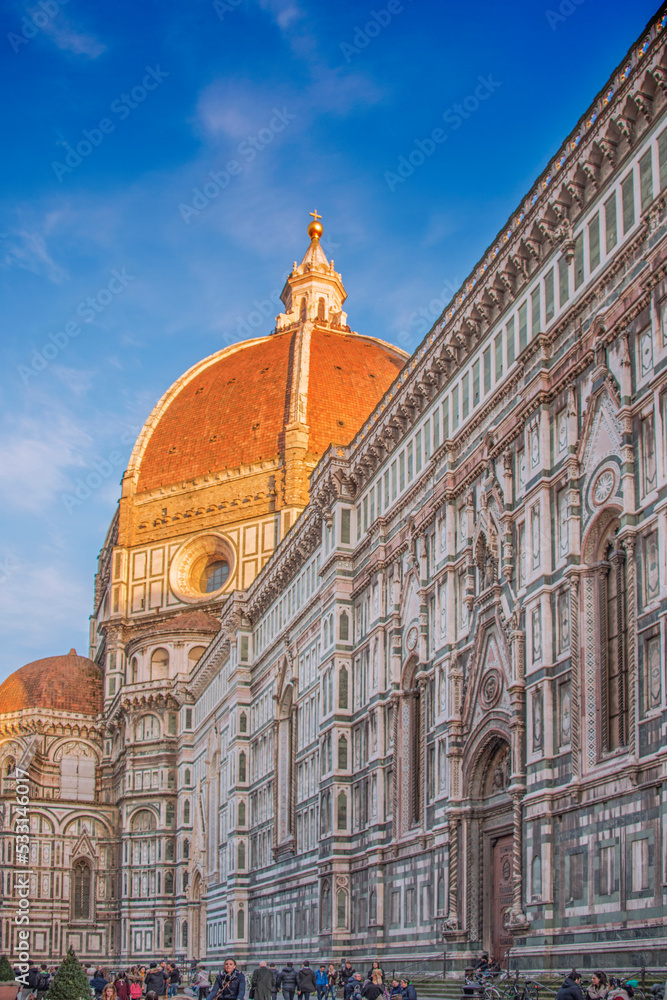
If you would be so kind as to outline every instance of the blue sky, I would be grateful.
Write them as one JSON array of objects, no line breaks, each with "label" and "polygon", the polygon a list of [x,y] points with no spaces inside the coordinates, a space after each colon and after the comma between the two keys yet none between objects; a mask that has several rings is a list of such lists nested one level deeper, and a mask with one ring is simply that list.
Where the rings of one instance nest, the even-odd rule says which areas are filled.
[{"label": "blue sky", "polygon": [[[0,35],[5,154],[0,161],[0,271],[4,360],[0,385],[0,630],[0,680],[27,661],[75,648],[86,653],[96,559],[115,507],[122,473],[141,425],[164,390],[194,362],[237,340],[269,332],[279,307],[276,296],[294,259],[306,252],[308,214],[315,206],[323,216],[325,249],[343,275],[351,327],[413,349],[652,15],[655,3],[614,0],[456,4],[410,0],[325,4],[307,0],[172,0],[86,4],[43,0],[41,4],[3,3]],[[447,135],[411,175],[396,181],[398,165],[439,126]],[[464,118],[454,109],[481,88],[479,106]],[[86,496],[76,484],[96,473],[99,485]]]}]

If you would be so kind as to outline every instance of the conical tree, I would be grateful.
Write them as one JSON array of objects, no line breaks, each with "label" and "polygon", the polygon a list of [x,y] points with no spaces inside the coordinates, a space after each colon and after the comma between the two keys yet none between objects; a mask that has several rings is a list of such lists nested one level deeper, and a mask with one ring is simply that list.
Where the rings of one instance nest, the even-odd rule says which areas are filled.
[{"label": "conical tree", "polygon": [[5,956],[0,956],[0,983],[13,983],[15,980],[15,974],[8,960]]},{"label": "conical tree", "polygon": [[59,967],[45,996],[49,1000],[90,1000],[91,993],[89,981],[77,958],[71,946],[66,957]]}]

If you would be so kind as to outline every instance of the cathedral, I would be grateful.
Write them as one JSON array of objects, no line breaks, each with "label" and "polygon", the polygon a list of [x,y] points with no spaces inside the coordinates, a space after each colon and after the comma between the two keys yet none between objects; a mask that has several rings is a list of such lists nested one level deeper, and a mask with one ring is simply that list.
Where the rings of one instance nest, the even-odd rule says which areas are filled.
[{"label": "cathedral", "polygon": [[[665,662],[667,606],[667,17],[660,12],[642,33],[412,356],[349,328],[342,279],[321,248],[322,223],[314,212],[306,254],[287,276],[274,330],[197,362],[167,390],[145,422],[123,477],[119,504],[98,559],[88,657],[73,651],[24,665],[0,686],[1,949],[12,959],[18,951],[18,911],[29,912],[31,960],[58,961],[71,944],[81,958],[121,966],[158,957],[199,958],[215,968],[230,953],[247,968],[260,959],[380,961],[405,970],[460,970],[483,950],[522,969],[659,967],[667,958],[667,721]],[[28,823],[17,818],[16,800],[28,799]],[[29,901],[17,888],[29,874]]]}]

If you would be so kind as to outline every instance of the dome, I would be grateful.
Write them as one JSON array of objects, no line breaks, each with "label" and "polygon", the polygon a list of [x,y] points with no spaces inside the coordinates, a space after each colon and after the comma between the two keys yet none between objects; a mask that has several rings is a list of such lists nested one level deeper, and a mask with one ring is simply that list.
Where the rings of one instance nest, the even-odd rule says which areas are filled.
[{"label": "dome", "polygon": [[49,657],[29,663],[13,673],[0,686],[0,714],[7,714],[34,708],[77,713],[95,716],[103,710],[102,674],[99,667],[89,658],[78,655],[73,648],[68,654]]},{"label": "dome", "polygon": [[406,353],[381,341],[345,330],[322,326],[313,328],[308,337],[306,360],[301,331],[289,330],[241,343],[213,355],[196,365],[172,386],[149,419],[132,461],[137,471],[136,492],[143,493],[229,469],[275,462],[284,455],[286,427],[294,421],[295,390],[303,402],[302,422],[308,429],[307,457],[315,464],[330,444],[347,445],[404,366]]}]

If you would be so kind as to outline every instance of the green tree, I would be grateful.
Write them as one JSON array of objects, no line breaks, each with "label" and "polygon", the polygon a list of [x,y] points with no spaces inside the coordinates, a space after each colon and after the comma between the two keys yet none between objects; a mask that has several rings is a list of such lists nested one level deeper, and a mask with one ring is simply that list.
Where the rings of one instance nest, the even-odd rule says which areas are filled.
[{"label": "green tree", "polygon": [[46,994],[47,1000],[90,1000],[91,994],[89,980],[77,959],[74,950],[70,947],[66,957],[58,969]]},{"label": "green tree", "polygon": [[0,956],[0,983],[7,983],[15,981],[15,974],[8,960],[5,956]]}]

